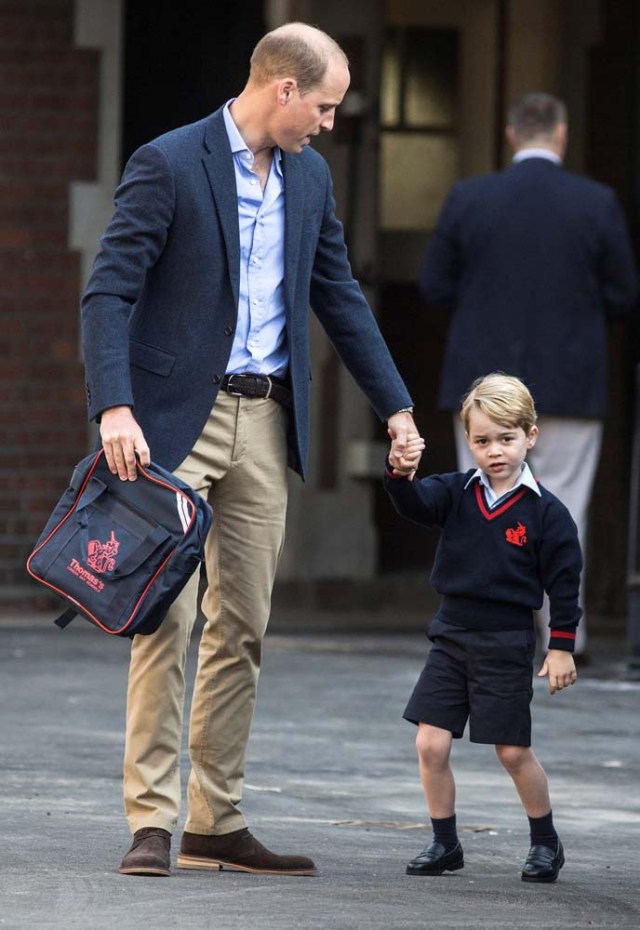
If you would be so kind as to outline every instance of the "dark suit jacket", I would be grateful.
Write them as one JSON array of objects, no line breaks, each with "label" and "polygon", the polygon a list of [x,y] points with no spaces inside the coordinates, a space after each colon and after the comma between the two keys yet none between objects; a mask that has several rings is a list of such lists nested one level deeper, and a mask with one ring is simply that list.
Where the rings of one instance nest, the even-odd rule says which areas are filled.
[{"label": "dark suit jacket", "polygon": [[[104,235],[82,303],[83,337],[90,419],[109,407],[130,404],[146,438],[154,461],[171,470],[178,466],[193,447],[213,406],[230,354],[237,317],[240,262],[237,197],[233,161],[221,111],[202,120],[171,132],[140,148],[130,159],[116,194],[116,211]],[[289,464],[304,476],[308,453],[310,374],[308,320],[310,303],[332,342],[382,420],[412,401],[393,363],[371,311],[350,271],[341,224],[336,218],[329,167],[318,153],[308,148],[298,155],[284,154],[285,204],[285,291],[289,369],[294,404],[289,433]]]},{"label": "dark suit jacket", "polygon": [[443,409],[458,409],[461,398],[476,377],[498,370],[521,377],[533,392],[539,413],[558,416],[602,418],[606,409],[607,379],[607,318],[622,315],[636,300],[636,275],[633,255],[621,211],[612,191],[603,185],[568,172],[544,158],[532,157],[501,172],[460,181],[450,192],[429,245],[420,277],[421,290],[427,301],[445,306],[452,312],[439,398]]}]

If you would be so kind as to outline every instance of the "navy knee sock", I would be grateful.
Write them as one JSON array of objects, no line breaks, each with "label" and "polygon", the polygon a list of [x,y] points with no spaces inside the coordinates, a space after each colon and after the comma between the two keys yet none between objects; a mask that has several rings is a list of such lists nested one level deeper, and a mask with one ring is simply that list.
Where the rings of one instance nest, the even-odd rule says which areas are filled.
[{"label": "navy knee sock", "polygon": [[549,847],[555,852],[558,848],[558,836],[553,824],[552,810],[547,815],[537,818],[528,817],[530,828],[530,838],[531,846],[540,845]]},{"label": "navy knee sock", "polygon": [[431,820],[434,836],[434,840],[444,846],[446,853],[455,848],[458,842],[458,838],[456,826],[456,814],[449,817],[437,819],[431,818]]}]

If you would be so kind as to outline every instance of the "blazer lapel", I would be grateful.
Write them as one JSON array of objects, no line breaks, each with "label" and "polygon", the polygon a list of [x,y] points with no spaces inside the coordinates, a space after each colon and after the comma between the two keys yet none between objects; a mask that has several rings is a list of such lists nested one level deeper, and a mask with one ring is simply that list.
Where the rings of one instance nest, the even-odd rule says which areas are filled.
[{"label": "blazer lapel", "polygon": [[285,290],[286,306],[288,311],[293,310],[293,305],[296,276],[295,270],[298,262],[301,236],[303,235],[302,225],[304,198],[304,187],[299,158],[283,152],[283,171],[285,186],[285,246],[284,253],[285,275]]},{"label": "blazer lapel", "polygon": [[240,252],[237,193],[233,159],[224,123],[223,112],[221,108],[213,114],[206,124],[204,144],[209,153],[203,157],[203,162],[209,181],[221,224],[225,243],[229,274],[235,303],[237,307],[239,296]]}]

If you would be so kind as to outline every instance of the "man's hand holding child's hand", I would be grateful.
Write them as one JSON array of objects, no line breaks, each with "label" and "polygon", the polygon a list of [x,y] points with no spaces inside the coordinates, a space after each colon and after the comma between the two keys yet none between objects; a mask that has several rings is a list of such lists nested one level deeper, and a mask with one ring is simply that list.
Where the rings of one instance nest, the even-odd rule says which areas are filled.
[{"label": "man's hand holding child's hand", "polygon": [[412,481],[415,474],[425,447],[425,440],[416,432],[408,433],[404,449],[401,453],[394,452],[393,445],[389,456],[389,461],[393,469],[393,474],[406,476]]}]

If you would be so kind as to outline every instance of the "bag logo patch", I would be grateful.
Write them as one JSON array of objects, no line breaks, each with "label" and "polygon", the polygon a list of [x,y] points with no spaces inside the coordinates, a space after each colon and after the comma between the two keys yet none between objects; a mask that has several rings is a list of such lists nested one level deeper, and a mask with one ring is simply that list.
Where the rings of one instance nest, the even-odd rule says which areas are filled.
[{"label": "bag logo patch", "polygon": [[69,571],[77,577],[93,590],[99,593],[104,589],[104,583],[80,564],[77,559],[72,558],[70,563],[67,566],[67,570]]},{"label": "bag logo patch", "polygon": [[505,533],[506,541],[514,545],[521,547],[525,545],[527,541],[526,528],[519,520],[516,528],[507,528]]},{"label": "bag logo patch", "polygon": [[116,564],[116,557],[121,543],[116,539],[114,531],[112,529],[110,538],[107,542],[102,543],[98,540],[89,540],[88,547],[87,564],[91,569],[99,574],[114,571]]}]

